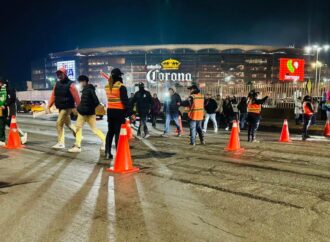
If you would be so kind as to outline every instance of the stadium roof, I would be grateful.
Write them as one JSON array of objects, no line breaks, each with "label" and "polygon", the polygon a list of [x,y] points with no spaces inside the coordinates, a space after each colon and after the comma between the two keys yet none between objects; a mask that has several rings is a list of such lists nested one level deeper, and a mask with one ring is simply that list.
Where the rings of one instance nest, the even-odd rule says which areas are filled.
[{"label": "stadium roof", "polygon": [[263,53],[286,52],[299,51],[299,50],[292,47],[269,46],[263,45],[242,45],[220,44],[170,44],[168,45],[141,45],[125,46],[109,47],[91,48],[77,49],[61,52],[54,53],[50,54],[51,57],[55,57],[70,56],[74,55],[79,56],[94,56],[100,55],[137,54],[167,54],[200,53],[258,53],[262,54]]}]

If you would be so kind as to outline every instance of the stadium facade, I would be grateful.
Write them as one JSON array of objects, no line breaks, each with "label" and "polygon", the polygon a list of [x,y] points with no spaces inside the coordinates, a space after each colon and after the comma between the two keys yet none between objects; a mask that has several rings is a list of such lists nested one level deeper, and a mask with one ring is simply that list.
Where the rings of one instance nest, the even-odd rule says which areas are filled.
[{"label": "stadium facade", "polygon": [[[69,71],[69,75],[71,79],[76,79],[79,75],[84,74],[90,77],[91,82],[101,87],[106,84],[106,79],[100,75],[101,71],[105,73],[110,73],[111,69],[115,67],[121,68],[125,74],[124,81],[128,87],[132,87],[139,82],[143,82],[149,87],[169,85],[182,86],[189,85],[191,82],[198,83],[202,86],[214,86],[225,83],[273,83],[279,81],[279,58],[291,58],[306,59],[305,65],[307,66],[308,61],[304,55],[303,50],[290,47],[258,46],[254,45],[232,45],[210,44],[202,44],[200,45],[164,45],[142,46],[130,46],[95,48],[79,49],[49,54],[46,58],[33,62],[31,70],[33,89],[50,89],[56,79],[55,72],[59,66],[66,66]],[[305,68],[305,78],[309,78],[308,73],[308,68]]]}]

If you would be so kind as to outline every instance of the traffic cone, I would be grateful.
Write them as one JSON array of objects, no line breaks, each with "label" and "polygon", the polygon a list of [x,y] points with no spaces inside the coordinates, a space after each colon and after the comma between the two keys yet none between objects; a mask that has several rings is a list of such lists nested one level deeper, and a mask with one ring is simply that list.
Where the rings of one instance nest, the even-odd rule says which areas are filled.
[{"label": "traffic cone", "polygon": [[[181,135],[185,134],[184,133],[184,129],[183,128],[181,115],[179,115],[178,120],[181,131]],[[179,132],[179,131],[177,128],[176,131],[177,135]]]},{"label": "traffic cone", "polygon": [[16,116],[13,115],[11,119],[10,129],[8,137],[7,146],[6,144],[5,148],[10,149],[19,149],[24,147],[21,143],[21,141],[19,135],[16,119]]},{"label": "traffic cone", "polygon": [[134,138],[133,133],[132,127],[131,126],[129,118],[128,120],[127,118],[125,124],[126,126],[128,139],[130,140]]},{"label": "traffic cone", "polygon": [[281,134],[279,140],[279,142],[285,142],[283,143],[291,142],[290,137],[288,123],[288,122],[285,118],[283,125]]},{"label": "traffic cone", "polygon": [[244,148],[241,148],[240,145],[239,132],[238,125],[237,121],[234,121],[233,124],[230,137],[229,143],[228,146],[224,149],[227,151],[244,151]]},{"label": "traffic cone", "polygon": [[327,120],[324,130],[324,136],[326,137],[330,137],[330,127],[329,120]]},{"label": "traffic cone", "polygon": [[114,163],[114,166],[107,169],[108,172],[121,173],[127,173],[139,171],[139,168],[135,167],[133,167],[131,157],[130,149],[128,140],[127,129],[125,124],[124,123],[121,127],[120,136],[119,138],[117,151],[116,156]]}]

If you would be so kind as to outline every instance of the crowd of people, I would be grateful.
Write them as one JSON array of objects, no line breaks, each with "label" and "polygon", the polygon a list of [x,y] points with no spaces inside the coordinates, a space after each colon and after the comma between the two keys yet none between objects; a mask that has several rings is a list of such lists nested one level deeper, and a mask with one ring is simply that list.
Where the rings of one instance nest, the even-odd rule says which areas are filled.
[{"label": "crowd of people", "polygon": [[[176,134],[179,138],[183,132],[181,120],[183,115],[180,110],[181,106],[185,108],[189,120],[190,136],[190,145],[194,146],[198,135],[201,144],[205,144],[205,135],[208,131],[209,121],[211,120],[214,132],[217,133],[220,128],[227,130],[231,129],[234,121],[238,123],[241,130],[246,129],[248,142],[257,142],[256,133],[260,124],[262,107],[268,97],[259,98],[259,93],[254,90],[250,91],[246,97],[227,96],[223,98],[219,95],[213,96],[209,92],[204,96],[197,85],[189,86],[190,94],[188,98],[182,99],[174,87],[170,87],[162,105],[156,93],[151,95],[142,82],[138,84],[138,90],[128,97],[127,89],[122,79],[123,74],[120,69],[116,68],[112,70],[105,89],[107,100],[107,111],[108,131],[106,135],[96,127],[96,120],[95,109],[100,103],[95,91],[95,87],[89,83],[89,78],[82,74],[78,79],[81,91],[80,95],[73,81],[68,78],[67,70],[62,67],[56,73],[58,79],[48,102],[47,113],[54,104],[59,111],[56,127],[58,136],[54,149],[65,149],[64,125],[68,127],[74,135],[76,140],[73,146],[69,151],[74,153],[81,152],[82,134],[82,129],[85,123],[89,125],[93,133],[97,135],[102,143],[100,150],[104,152],[107,159],[113,159],[111,149],[113,141],[118,145],[121,127],[128,119],[135,125],[138,115],[139,121],[137,135],[146,139],[150,137],[147,123],[150,118],[153,127],[156,127],[158,120],[163,113],[164,123],[163,137],[168,137],[171,132],[171,121],[175,125],[177,130]],[[16,99],[16,90],[9,88],[8,82],[0,78],[0,145],[5,145],[5,127],[10,125],[11,117],[17,113],[14,103]],[[295,100],[295,119],[297,124],[303,124],[302,135],[303,140],[309,139],[308,130],[309,126],[315,122],[320,101],[307,95],[303,98],[299,97]],[[322,108],[330,119],[330,94],[323,99]],[[71,115],[77,115],[76,125],[71,125]],[[22,142],[26,142],[27,134],[20,130]]]}]

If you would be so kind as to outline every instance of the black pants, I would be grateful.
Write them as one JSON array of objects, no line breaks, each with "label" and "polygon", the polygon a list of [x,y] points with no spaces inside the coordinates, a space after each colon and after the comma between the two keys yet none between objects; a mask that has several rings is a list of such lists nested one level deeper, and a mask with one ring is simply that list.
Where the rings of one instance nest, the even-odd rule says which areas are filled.
[{"label": "black pants", "polygon": [[157,120],[157,116],[159,116],[155,113],[151,113],[151,119],[153,128],[154,127],[156,127]]},{"label": "black pants", "polygon": [[0,140],[1,142],[5,142],[6,140],[5,132],[6,124],[7,120],[6,117],[0,117]]},{"label": "black pants", "polygon": [[312,118],[312,116],[304,115],[303,122],[303,128],[302,137],[306,139],[308,136],[308,129],[311,124]]},{"label": "black pants", "polygon": [[248,114],[247,120],[248,124],[248,141],[252,141],[256,139],[256,132],[259,126],[260,121],[260,117],[258,116],[253,116]]},{"label": "black pants", "polygon": [[111,149],[113,141],[114,136],[115,137],[115,141],[116,147],[117,148],[120,133],[121,125],[125,123],[125,118],[126,114],[124,110],[114,109],[109,109],[107,110],[108,126],[108,130],[106,138],[106,149],[105,153],[107,154],[111,154]]}]

